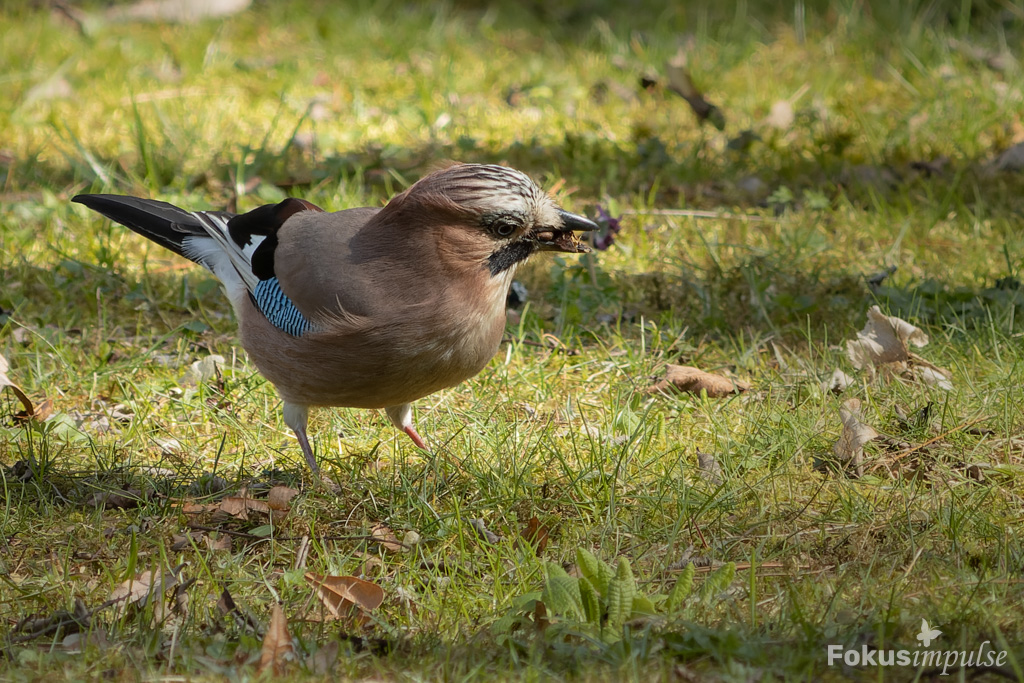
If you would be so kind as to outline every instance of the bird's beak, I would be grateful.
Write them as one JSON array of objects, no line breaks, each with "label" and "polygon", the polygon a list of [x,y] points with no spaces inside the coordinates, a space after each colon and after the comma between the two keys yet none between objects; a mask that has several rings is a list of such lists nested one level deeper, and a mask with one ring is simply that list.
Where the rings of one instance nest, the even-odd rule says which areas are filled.
[{"label": "bird's beak", "polygon": [[572,253],[585,253],[590,252],[590,247],[582,242],[579,236],[574,233],[595,230],[599,227],[586,217],[559,209],[558,213],[562,221],[562,226],[558,228],[545,228],[536,230],[530,234],[529,238],[537,244],[540,250],[558,251]]}]

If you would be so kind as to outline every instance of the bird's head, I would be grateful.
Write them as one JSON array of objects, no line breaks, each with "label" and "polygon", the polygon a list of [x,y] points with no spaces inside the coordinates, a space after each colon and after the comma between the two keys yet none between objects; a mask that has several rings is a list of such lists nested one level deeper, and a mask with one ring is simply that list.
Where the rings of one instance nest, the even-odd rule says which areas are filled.
[{"label": "bird's head", "polygon": [[494,277],[508,283],[517,266],[538,251],[558,251],[572,253],[584,253],[590,250],[575,233],[597,229],[597,225],[585,217],[562,210],[554,201],[525,174],[512,168],[494,165],[456,164],[432,173],[416,183],[390,203],[385,212],[393,208],[418,229],[426,228],[436,239],[439,257],[445,262],[482,269]]}]

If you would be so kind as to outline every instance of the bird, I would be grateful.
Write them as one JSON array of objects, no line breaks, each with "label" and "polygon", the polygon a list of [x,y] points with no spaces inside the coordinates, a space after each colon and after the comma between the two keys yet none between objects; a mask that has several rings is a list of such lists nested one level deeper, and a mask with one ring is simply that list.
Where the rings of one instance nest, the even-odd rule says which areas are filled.
[{"label": "bird", "polygon": [[525,173],[502,165],[455,163],[430,172],[381,207],[359,207],[330,212],[296,196],[240,214],[214,210],[189,211],[159,200],[112,194],[79,194],[72,199],[210,271],[221,284],[235,312],[241,345],[260,373],[272,383],[281,397],[284,422],[294,433],[310,470],[321,474],[307,434],[309,411],[317,406],[383,409],[390,422],[423,450],[429,450],[413,424],[412,402],[477,375],[497,352],[504,332],[507,295],[517,269],[537,252],[585,253],[591,251],[580,234],[599,227],[587,217],[564,210]]}]

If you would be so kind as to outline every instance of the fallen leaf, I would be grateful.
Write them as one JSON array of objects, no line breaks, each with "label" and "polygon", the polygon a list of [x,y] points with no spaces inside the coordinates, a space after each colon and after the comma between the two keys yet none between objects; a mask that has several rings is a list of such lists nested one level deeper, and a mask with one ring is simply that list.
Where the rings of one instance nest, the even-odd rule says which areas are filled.
[{"label": "fallen leaf", "polygon": [[951,381],[949,372],[931,365],[925,366],[916,366],[913,370],[915,376],[926,384],[945,390],[950,391],[954,388]]},{"label": "fallen leaf", "polygon": [[231,550],[232,546],[231,535],[220,533],[215,539],[205,532],[193,531],[182,534],[172,534],[172,544],[171,549],[174,553],[192,549],[193,547],[204,548],[213,551]]},{"label": "fallen leaf", "polygon": [[879,372],[883,375],[919,381],[946,390],[952,390],[953,386],[948,371],[935,366],[919,356],[909,351],[909,346],[924,347],[930,341],[924,332],[912,324],[897,317],[884,315],[876,304],[869,309],[867,323],[856,339],[847,341],[847,354],[856,369],[867,369],[872,376]]},{"label": "fallen leaf", "polygon": [[299,491],[290,487],[278,485],[271,488],[268,493],[267,504],[270,509],[275,511],[287,513],[290,509],[289,503],[294,497],[298,495]]},{"label": "fallen leaf", "polygon": [[792,103],[787,100],[778,100],[772,104],[770,112],[765,120],[766,124],[773,128],[784,131],[790,129],[794,123],[795,117]]},{"label": "fallen leaf", "polygon": [[699,450],[697,452],[698,462],[698,466],[701,477],[713,485],[718,487],[722,482],[722,469],[713,454],[704,453]]},{"label": "fallen leaf", "polygon": [[830,378],[820,383],[821,391],[827,393],[829,392],[837,394],[841,393],[851,386],[855,384],[856,380],[841,370],[837,368],[833,372]]},{"label": "fallen leaf", "polygon": [[858,333],[857,339],[847,341],[847,355],[856,369],[871,369],[883,364],[908,361],[910,357],[908,345],[922,347],[928,344],[929,338],[919,328],[897,317],[884,315],[877,305],[868,310],[868,320],[863,330]]},{"label": "fallen leaf", "polygon": [[356,616],[354,608],[367,612],[374,610],[382,604],[384,597],[384,590],[376,584],[353,576],[336,576],[322,575],[308,572],[304,575],[307,582],[313,586],[319,599],[327,609],[331,619],[344,619]]},{"label": "fallen leaf", "polygon": [[67,635],[61,642],[61,649],[72,654],[79,654],[87,647],[94,648],[101,651],[107,650],[111,645],[104,628],[98,626],[94,626],[86,632],[78,632]]},{"label": "fallen leaf", "polygon": [[118,491],[99,491],[94,493],[89,499],[87,504],[93,508],[102,509],[132,509],[138,507],[142,501],[144,501],[152,491],[147,489],[145,493],[140,489],[132,487]]},{"label": "fallen leaf", "polygon": [[549,534],[547,527],[541,524],[539,518],[534,516],[529,519],[522,532],[523,539],[534,548],[535,552],[538,557],[543,553],[547,546]]},{"label": "fallen leaf", "polygon": [[133,4],[110,7],[105,14],[107,21],[120,22],[177,23],[192,24],[208,18],[225,17],[243,11],[251,5],[252,0],[142,0]]},{"label": "fallen leaf", "polygon": [[708,102],[694,84],[688,68],[688,57],[685,49],[680,47],[675,56],[669,60],[666,66],[666,72],[669,84],[669,89],[685,99],[701,124],[708,120],[719,130],[723,130],[725,126],[724,116],[718,107]]},{"label": "fallen leaf", "polygon": [[[222,499],[216,507],[218,513],[242,520],[249,520],[250,513],[256,513],[262,515],[272,516],[275,512],[268,501],[252,498],[248,494],[247,489],[243,488],[238,495]],[[284,516],[280,511],[276,511],[279,516]]]},{"label": "fallen leaf", "polygon": [[863,475],[863,449],[865,444],[879,436],[878,432],[869,425],[861,422],[861,399],[852,398],[844,401],[840,408],[840,415],[843,426],[842,434],[833,447],[833,451],[838,459],[853,466],[858,476]]},{"label": "fallen leaf", "polygon": [[496,544],[501,540],[500,536],[490,531],[482,518],[478,518],[474,519],[470,519],[469,521],[471,525],[477,533],[479,537],[492,544]]},{"label": "fallen leaf", "polygon": [[241,610],[234,601],[227,588],[224,588],[217,604],[217,610],[223,616],[230,616],[236,623],[240,627],[246,631],[254,633],[258,633],[262,630],[259,623],[256,618],[246,611]]},{"label": "fallen leaf", "polygon": [[260,662],[258,668],[260,672],[270,669],[275,676],[281,676],[288,665],[295,660],[294,646],[288,628],[287,620],[280,605],[275,602],[272,606],[271,619],[262,643]]},{"label": "fallen leaf", "polygon": [[166,570],[157,569],[144,571],[132,578],[127,579],[114,589],[108,599],[108,603],[115,604],[118,618],[124,615],[130,607],[143,607],[152,600],[154,616],[157,620],[162,620],[167,614],[162,597],[164,593],[179,584],[179,572],[183,564],[175,568]]},{"label": "fallen leaf", "polygon": [[[9,365],[4,356],[0,355],[0,390],[6,388],[10,388],[24,408],[24,414],[27,419],[36,419],[36,411],[31,401],[18,385],[12,382],[8,376]],[[52,403],[50,409],[52,412]]]},{"label": "fallen leaf", "polygon": [[57,71],[47,78],[29,89],[25,94],[22,106],[27,107],[37,102],[43,102],[58,99],[66,99],[73,96],[74,90],[71,84],[61,72]]},{"label": "fallen leaf", "polygon": [[669,364],[666,368],[666,375],[664,379],[656,383],[648,389],[648,393],[666,393],[671,389],[690,393],[699,394],[703,391],[711,398],[719,398],[749,390],[750,384],[736,380],[731,380],[723,376],[705,372],[695,367]]},{"label": "fallen leaf", "polygon": [[218,511],[220,508],[220,503],[185,503],[182,507],[182,512],[185,514],[192,514],[192,515]]},{"label": "fallen leaf", "polygon": [[224,357],[218,354],[212,354],[192,363],[183,376],[179,383],[184,386],[194,385],[218,378],[220,373],[219,366],[223,366],[226,362]]},{"label": "fallen leaf", "polygon": [[392,530],[385,523],[378,523],[371,528],[371,538],[375,541],[385,550],[392,552],[405,552],[407,549],[397,538]]}]

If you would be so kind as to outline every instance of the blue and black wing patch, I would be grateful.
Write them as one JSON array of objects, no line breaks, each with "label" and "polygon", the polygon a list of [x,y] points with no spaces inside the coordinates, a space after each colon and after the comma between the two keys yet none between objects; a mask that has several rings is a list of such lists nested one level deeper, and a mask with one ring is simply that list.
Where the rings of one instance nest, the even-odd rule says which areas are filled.
[{"label": "blue and black wing patch", "polygon": [[308,332],[314,330],[314,326],[308,321],[281,289],[277,277],[271,278],[259,281],[252,294],[254,303],[272,325],[292,336],[299,337]]}]

